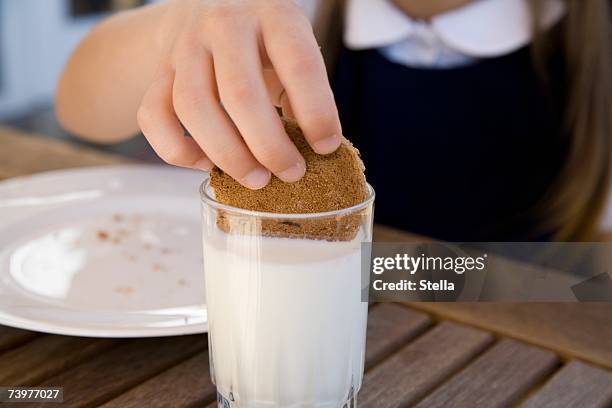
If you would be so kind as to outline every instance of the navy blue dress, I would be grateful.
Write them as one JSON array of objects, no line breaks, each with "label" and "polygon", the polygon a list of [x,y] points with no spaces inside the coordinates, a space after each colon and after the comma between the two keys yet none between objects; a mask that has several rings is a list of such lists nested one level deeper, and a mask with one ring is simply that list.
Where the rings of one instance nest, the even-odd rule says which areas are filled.
[{"label": "navy blue dress", "polygon": [[470,66],[448,69],[431,69],[411,68],[391,62],[374,50],[354,51],[346,49],[342,51],[333,80],[333,86],[345,135],[359,148],[366,166],[366,176],[377,192],[375,218],[378,222],[428,236],[453,241],[517,241],[542,239],[533,229],[537,221],[531,210],[557,176],[565,157],[566,143],[562,129],[563,89],[558,85],[562,83],[562,64],[553,63],[548,85],[538,76],[533,66],[530,49],[526,47],[506,56],[482,60]]}]

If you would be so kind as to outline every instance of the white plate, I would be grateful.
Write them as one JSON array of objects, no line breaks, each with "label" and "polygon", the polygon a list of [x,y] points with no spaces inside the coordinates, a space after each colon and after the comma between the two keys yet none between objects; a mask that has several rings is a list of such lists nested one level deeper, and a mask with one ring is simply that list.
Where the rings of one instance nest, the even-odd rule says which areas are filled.
[{"label": "white plate", "polygon": [[59,334],[101,337],[146,337],[201,333],[207,331],[198,188],[204,177],[204,173],[161,166],[110,166],[52,172],[0,182],[0,324],[26,329]]}]

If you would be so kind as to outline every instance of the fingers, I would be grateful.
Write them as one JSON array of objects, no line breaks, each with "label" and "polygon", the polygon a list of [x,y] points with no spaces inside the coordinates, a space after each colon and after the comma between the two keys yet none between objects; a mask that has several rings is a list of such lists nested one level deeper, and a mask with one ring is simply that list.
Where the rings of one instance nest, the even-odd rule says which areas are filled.
[{"label": "fingers", "polygon": [[219,102],[215,83],[211,56],[203,48],[191,47],[179,53],[176,63],[176,70],[173,93],[173,103],[177,114],[197,143],[217,166],[248,188],[257,189],[264,187],[269,181],[271,176],[269,171],[260,164],[251,153],[222,108]]},{"label": "fingers", "polygon": [[269,99],[272,104],[277,107],[281,107],[281,97],[285,94],[284,89],[281,83],[273,69],[269,68],[265,68],[262,72],[263,79],[268,93]]},{"label": "fingers", "polygon": [[182,128],[174,112],[172,104],[172,95],[173,73],[169,70],[161,74],[151,85],[144,96],[137,114],[137,118],[140,128],[150,144],[158,155],[165,161],[170,164],[182,167],[196,168],[207,171],[213,167],[212,163],[193,139],[185,136]]},{"label": "fingers", "polygon": [[295,182],[303,176],[306,170],[304,159],[286,134],[283,126],[270,100],[264,81],[258,47],[258,37],[254,26],[250,29],[245,28],[246,23],[239,21],[233,23],[241,26],[242,30],[225,30],[222,36],[217,36],[212,45],[215,73],[221,101],[256,159],[285,182]]},{"label": "fingers", "polygon": [[287,93],[283,90],[282,94],[280,96],[280,106],[282,110],[283,115],[290,118],[295,119],[295,115],[291,107],[291,104],[288,97]]},{"label": "fingers", "polygon": [[324,154],[333,152],[340,144],[341,127],[337,110],[327,76],[322,56],[307,18],[298,13],[292,7],[282,7],[277,5],[268,9],[266,13],[262,13],[261,31],[266,52],[287,94],[293,112],[311,146],[317,153]]},{"label": "fingers", "polygon": [[[281,106],[285,114],[297,118],[313,150],[323,154],[333,152],[339,146],[341,131],[337,113],[320,53],[308,21],[284,2],[258,3],[258,8],[274,3],[280,7],[269,7],[261,18],[253,18],[252,9],[229,5],[211,7],[203,14],[206,25],[196,25],[188,29],[174,44],[172,52],[173,69],[158,78],[146,93],[137,116],[140,126],[153,147],[164,160],[175,165],[208,169],[214,163],[245,186],[255,189],[265,186],[273,173],[286,182],[298,181],[306,171],[304,159],[285,132],[274,106]],[[185,137],[181,122],[193,137]],[[262,70],[264,65],[273,69]]]},{"label": "fingers", "polygon": [[291,108],[289,99],[274,70],[270,68],[264,68],[263,72],[263,76],[270,100],[274,106],[282,108],[283,116],[295,119],[295,117]]}]

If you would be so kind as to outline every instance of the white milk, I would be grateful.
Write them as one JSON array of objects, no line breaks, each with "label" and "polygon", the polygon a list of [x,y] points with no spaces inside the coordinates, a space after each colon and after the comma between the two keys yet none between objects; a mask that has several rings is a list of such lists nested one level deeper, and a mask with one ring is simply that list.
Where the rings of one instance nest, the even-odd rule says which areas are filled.
[{"label": "white milk", "polygon": [[360,301],[361,280],[360,263],[360,235],[353,242],[334,242],[226,234],[217,230],[204,238],[204,258],[213,378],[219,393],[241,408],[280,407],[321,407],[338,408],[347,400],[351,392],[357,393],[361,385],[364,360],[367,304]]}]

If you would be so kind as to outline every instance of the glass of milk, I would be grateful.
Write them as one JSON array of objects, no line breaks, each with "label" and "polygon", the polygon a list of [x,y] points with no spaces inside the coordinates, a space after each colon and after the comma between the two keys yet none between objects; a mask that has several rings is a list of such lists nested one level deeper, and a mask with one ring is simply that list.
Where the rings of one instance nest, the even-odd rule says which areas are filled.
[{"label": "glass of milk", "polygon": [[368,303],[361,300],[362,287],[361,260],[369,261],[369,254],[362,256],[362,243],[371,242],[374,190],[369,186],[369,198],[354,207],[332,212],[304,214],[283,214],[256,212],[228,206],[217,202],[206,179],[201,189],[203,221],[203,244],[209,331],[209,350],[211,375],[218,391],[218,406],[235,408],[301,407],[333,408],[354,407],[363,376]]}]

